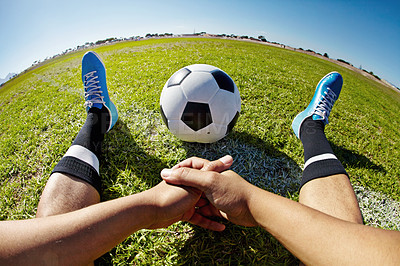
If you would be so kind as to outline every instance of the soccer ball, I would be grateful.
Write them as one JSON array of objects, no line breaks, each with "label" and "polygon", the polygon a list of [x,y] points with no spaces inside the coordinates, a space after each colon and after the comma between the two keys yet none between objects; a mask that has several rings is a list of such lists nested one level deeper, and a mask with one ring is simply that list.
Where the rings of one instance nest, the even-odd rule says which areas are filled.
[{"label": "soccer ball", "polygon": [[231,78],[222,70],[213,66],[204,64],[195,64],[183,68],[174,73],[167,81],[161,93],[160,100],[160,108],[162,117],[170,132],[182,140],[187,142],[210,143],[215,142],[221,139],[231,132],[239,116],[241,108],[241,101],[239,92],[237,87]]}]

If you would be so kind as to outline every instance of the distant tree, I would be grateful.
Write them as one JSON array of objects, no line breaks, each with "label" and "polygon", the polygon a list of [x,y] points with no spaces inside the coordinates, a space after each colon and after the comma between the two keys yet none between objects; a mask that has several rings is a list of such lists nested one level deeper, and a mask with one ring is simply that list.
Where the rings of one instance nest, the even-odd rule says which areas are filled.
[{"label": "distant tree", "polygon": [[342,59],[337,59],[337,61],[350,65],[352,65],[352,64]]},{"label": "distant tree", "polygon": [[108,38],[104,40],[99,40],[95,43],[96,45],[103,44],[109,42],[111,42],[117,39],[115,38]]},{"label": "distant tree", "polygon": [[373,71],[372,71],[368,72],[368,73],[373,76],[379,80],[381,80],[381,78],[373,73]]},{"label": "distant tree", "polygon": [[263,42],[267,42],[267,40],[265,36],[260,36],[262,35],[258,36],[259,37],[257,38]]},{"label": "distant tree", "polygon": [[327,58],[329,58],[328,54],[326,53],[325,52],[323,56]]}]

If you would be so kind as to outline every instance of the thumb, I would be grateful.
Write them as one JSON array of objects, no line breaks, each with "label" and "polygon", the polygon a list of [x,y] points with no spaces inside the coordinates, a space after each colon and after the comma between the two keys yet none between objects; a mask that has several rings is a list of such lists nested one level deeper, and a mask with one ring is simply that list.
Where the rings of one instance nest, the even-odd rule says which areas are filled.
[{"label": "thumb", "polygon": [[227,155],[217,160],[206,163],[201,169],[201,170],[206,171],[212,171],[221,172],[227,170],[231,166],[233,162],[233,158],[229,155]]},{"label": "thumb", "polygon": [[204,171],[200,170],[191,168],[182,167],[177,169],[163,169],[161,172],[161,176],[167,183],[175,185],[180,185],[192,187],[196,188],[204,192],[208,190],[212,182],[214,175],[220,175],[216,172]]}]

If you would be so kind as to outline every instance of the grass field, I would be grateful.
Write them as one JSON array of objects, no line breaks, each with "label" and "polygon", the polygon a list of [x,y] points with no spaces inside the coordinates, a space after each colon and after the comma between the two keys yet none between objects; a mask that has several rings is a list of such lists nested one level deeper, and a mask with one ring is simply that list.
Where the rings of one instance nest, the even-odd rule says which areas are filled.
[{"label": "grass field", "polygon": [[[118,107],[120,119],[105,139],[101,170],[103,180],[104,200],[120,197],[147,189],[160,182],[159,171],[193,155],[213,159],[230,153],[235,159],[232,169],[257,186],[296,200],[303,159],[302,145],[291,131],[291,120],[307,106],[321,77],[332,71],[339,71],[344,78],[344,86],[329,119],[330,123],[326,128],[327,137],[338,157],[346,168],[356,189],[366,224],[398,230],[400,225],[391,214],[398,218],[400,210],[400,131],[400,94],[352,71],[327,61],[304,54],[255,43],[212,39],[161,39],[117,44],[95,48],[106,64],[110,96]],[[0,198],[1,220],[34,218],[39,197],[52,169],[66,151],[84,122],[86,115],[83,105],[83,88],[80,78],[82,51],[55,59],[5,84],[0,90]],[[178,223],[166,229],[138,231],[98,261],[103,264],[285,264],[297,264],[297,260],[269,234],[258,228],[247,228],[229,224],[226,231],[220,233],[210,232],[186,223]],[[169,133],[159,114],[159,97],[164,84],[177,69],[195,63],[207,63],[221,68],[231,76],[240,90],[242,101],[242,112],[233,133],[215,144],[190,144],[181,142]]]}]

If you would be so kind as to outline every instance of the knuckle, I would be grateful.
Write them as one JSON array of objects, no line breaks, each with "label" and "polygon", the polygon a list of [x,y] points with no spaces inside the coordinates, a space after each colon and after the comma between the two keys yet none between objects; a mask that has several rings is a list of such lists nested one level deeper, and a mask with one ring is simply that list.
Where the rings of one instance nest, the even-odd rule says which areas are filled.
[{"label": "knuckle", "polygon": [[184,177],[186,177],[188,174],[189,169],[185,167],[181,167],[183,168],[179,168],[178,171],[179,176]]},{"label": "knuckle", "polygon": [[219,175],[219,173],[215,172],[208,172],[208,179],[207,177],[208,185],[216,184],[215,183],[217,182]]},{"label": "knuckle", "polygon": [[214,162],[216,161],[214,161],[206,163],[202,170],[206,171],[210,171],[214,170],[217,166],[218,165]]},{"label": "knuckle", "polygon": [[202,160],[201,158],[194,156],[190,157],[189,159],[193,161]]},{"label": "knuckle", "polygon": [[231,170],[227,170],[223,172],[223,174],[228,175],[230,175],[235,174],[235,175],[237,174],[233,171]]},{"label": "knuckle", "polygon": [[185,178],[188,174],[188,169],[186,167],[182,167],[175,169],[172,173],[174,177],[181,178]]}]

